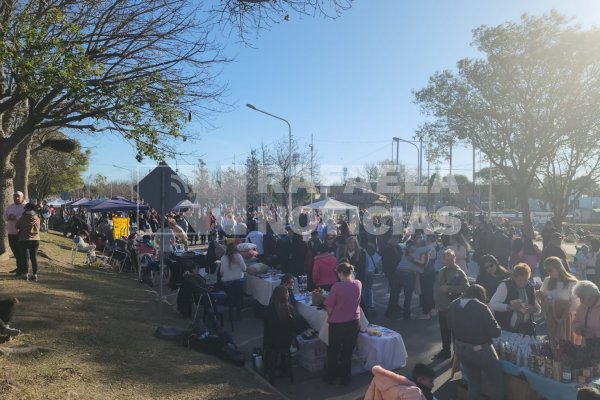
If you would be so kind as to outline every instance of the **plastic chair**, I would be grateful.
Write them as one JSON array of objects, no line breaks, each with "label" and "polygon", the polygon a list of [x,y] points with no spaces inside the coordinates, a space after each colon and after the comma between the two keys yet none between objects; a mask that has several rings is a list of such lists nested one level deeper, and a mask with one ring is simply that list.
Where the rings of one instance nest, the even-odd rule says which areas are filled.
[{"label": "plastic chair", "polygon": [[89,256],[90,252],[90,247],[82,247],[82,239],[76,235],[73,237],[73,241],[71,251],[71,264],[74,266],[78,254],[85,254],[85,261],[84,265],[89,265],[91,260]]}]

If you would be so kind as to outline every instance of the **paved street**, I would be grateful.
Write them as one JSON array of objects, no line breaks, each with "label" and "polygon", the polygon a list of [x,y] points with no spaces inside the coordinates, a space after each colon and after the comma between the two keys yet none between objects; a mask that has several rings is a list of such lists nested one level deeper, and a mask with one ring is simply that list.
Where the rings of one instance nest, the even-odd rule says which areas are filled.
[{"label": "paved street", "polygon": [[[439,328],[437,319],[404,321],[400,313],[396,313],[395,319],[388,319],[383,316],[387,303],[388,295],[387,278],[382,274],[375,277],[374,289],[377,314],[368,320],[373,323],[391,328],[401,334],[405,343],[408,354],[408,365],[399,372],[409,374],[415,364],[419,362],[429,364],[433,355],[440,350]],[[339,384],[333,385],[328,385],[321,380],[322,373],[311,373],[298,366],[294,368],[295,384],[289,384],[289,378],[285,377],[280,378],[275,382],[275,387],[291,399],[315,400],[320,399],[362,399],[372,378],[371,374],[367,372],[353,377],[353,381],[349,386],[345,387]],[[235,330],[233,336],[240,349],[247,354],[251,354],[253,348],[261,346],[262,338],[262,320],[255,318],[251,300],[246,298],[248,306],[244,311],[242,320],[234,322]],[[436,370],[443,371],[449,367],[449,361],[440,364],[436,362],[431,364]],[[418,301],[415,297],[413,311],[413,316],[419,316]],[[439,397],[440,400],[453,397]],[[228,322],[225,329],[229,330]]]},{"label": "paved street", "polygon": [[[449,372],[450,360],[441,363],[432,361],[432,356],[441,349],[440,336],[437,316],[429,320],[416,320],[404,321],[398,312],[394,319],[388,319],[383,316],[388,300],[388,287],[387,280],[382,273],[375,277],[374,286],[376,309],[377,314],[369,318],[370,322],[390,328],[398,332],[402,335],[408,354],[408,365],[398,372],[402,374],[410,374],[414,365],[419,362],[431,365],[439,375],[435,386],[440,388],[436,395],[439,400],[454,399],[456,394],[457,381],[447,382],[450,376]],[[323,382],[320,373],[310,373],[298,365],[294,367],[295,383],[290,385],[288,377],[280,377],[274,386],[290,399],[299,400],[311,400],[362,399],[372,378],[371,374],[367,372],[353,377],[353,381],[349,386],[345,387],[339,384],[329,385]],[[234,322],[235,329],[233,336],[240,349],[249,355],[254,347],[260,347],[262,342],[262,320],[254,317],[254,301],[247,296],[242,320]],[[575,252],[575,245],[566,243],[563,247],[571,260]],[[413,299],[413,318],[419,315],[418,298]],[[229,330],[229,325],[226,320],[226,329]]]}]

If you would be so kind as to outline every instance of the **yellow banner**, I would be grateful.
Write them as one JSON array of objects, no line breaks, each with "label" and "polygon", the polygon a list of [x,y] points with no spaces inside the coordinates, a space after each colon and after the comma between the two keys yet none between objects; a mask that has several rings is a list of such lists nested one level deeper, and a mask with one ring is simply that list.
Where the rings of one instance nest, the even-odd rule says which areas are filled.
[{"label": "yellow banner", "polygon": [[125,238],[129,236],[129,218],[125,217],[114,217],[112,218],[114,230],[114,239],[118,239],[122,237],[126,237]]}]

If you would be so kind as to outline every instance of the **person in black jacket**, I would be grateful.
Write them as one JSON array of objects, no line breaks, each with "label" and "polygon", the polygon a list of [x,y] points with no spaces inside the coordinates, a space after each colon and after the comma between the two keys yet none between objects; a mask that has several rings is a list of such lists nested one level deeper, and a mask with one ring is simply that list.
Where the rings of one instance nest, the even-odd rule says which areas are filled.
[{"label": "person in black jacket", "polygon": [[[494,294],[499,284],[506,279],[510,278],[511,274],[504,267],[499,264],[497,259],[493,255],[488,254],[481,256],[480,269],[479,274],[477,278],[476,283],[482,286],[486,289],[486,293],[490,296]],[[489,297],[486,302],[489,302]]]},{"label": "person in black jacket", "polygon": [[295,334],[294,330],[295,326],[294,309],[289,303],[289,298],[288,289],[284,286],[277,286],[273,291],[269,306],[265,309],[264,322],[263,347],[265,351],[265,367],[269,380],[273,382],[277,365],[279,362],[278,355],[288,353]]},{"label": "person in black jacket", "polygon": [[461,298],[454,301],[450,306],[448,312],[448,323],[454,337],[455,351],[465,370],[468,381],[468,399],[478,399],[482,389],[482,372],[488,377],[491,384],[491,400],[504,400],[504,374],[491,340],[501,335],[501,329],[485,302],[486,296],[485,290],[481,285],[475,284],[467,289]]},{"label": "person in black jacket", "polygon": [[492,253],[497,259],[500,265],[508,265],[509,259],[512,249],[512,242],[508,235],[500,227],[496,227],[492,239]]},{"label": "person in black jacket", "polygon": [[[568,272],[571,272],[565,251],[562,249],[561,244],[563,236],[558,232],[552,233],[549,241],[543,248],[541,258],[539,265],[541,266],[547,258],[553,257],[557,257],[561,259]],[[543,267],[539,269],[541,279],[543,280],[547,275],[547,274]]]},{"label": "person in black jacket", "polygon": [[0,301],[0,335],[11,336],[17,336],[21,334],[21,330],[10,327],[9,324],[11,321],[14,314],[14,308],[19,302],[16,297],[13,297],[1,300]]},{"label": "person in black jacket", "polygon": [[494,311],[494,315],[503,330],[530,335],[535,335],[535,330],[534,315],[539,314],[541,309],[535,295],[535,291],[529,280],[531,276],[531,271],[528,265],[524,263],[519,263],[513,267],[512,273],[512,277],[500,283],[496,291],[490,300],[489,305],[490,309]]}]

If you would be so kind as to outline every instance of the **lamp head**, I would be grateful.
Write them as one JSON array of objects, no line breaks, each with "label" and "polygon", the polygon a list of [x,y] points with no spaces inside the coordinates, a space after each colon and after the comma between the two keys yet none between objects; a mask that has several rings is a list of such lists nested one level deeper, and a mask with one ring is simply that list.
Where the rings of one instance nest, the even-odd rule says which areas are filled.
[{"label": "lamp head", "polygon": [[250,104],[246,104],[247,107],[252,109],[255,110],[257,109],[254,105]]}]

